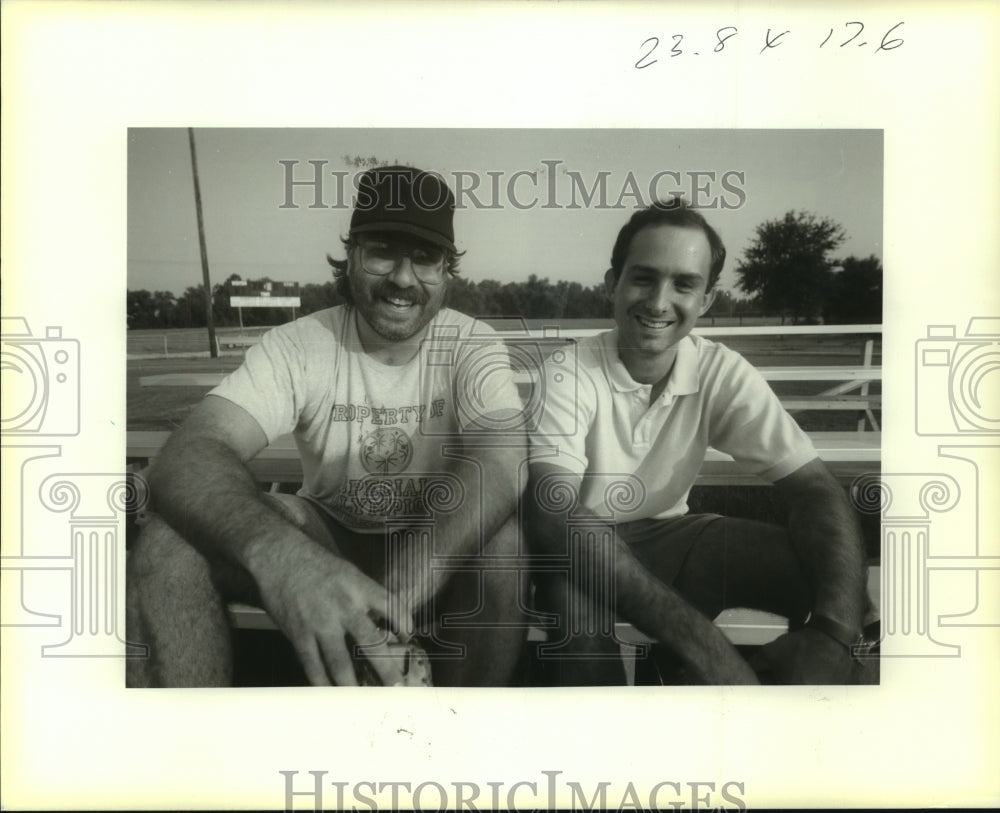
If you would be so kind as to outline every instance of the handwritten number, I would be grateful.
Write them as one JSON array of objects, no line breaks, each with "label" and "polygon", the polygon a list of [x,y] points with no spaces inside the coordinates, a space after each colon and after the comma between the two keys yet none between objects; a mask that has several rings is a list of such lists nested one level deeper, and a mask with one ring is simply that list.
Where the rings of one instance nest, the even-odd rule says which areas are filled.
[{"label": "handwritten number", "polygon": [[887,41],[887,37],[897,28],[903,24],[902,20],[886,32],[882,39],[880,46],[876,49],[876,53],[882,50],[893,50],[899,47],[903,44],[903,40],[901,38],[897,38]]},{"label": "handwritten number", "polygon": [[649,51],[642,55],[639,60],[635,64],[635,69],[641,69],[646,68],[656,63],[658,60],[654,59],[650,62],[644,64],[640,64],[652,54],[654,50],[658,47],[659,41],[658,37],[650,37],[641,44],[640,48],[651,42],[653,43]]},{"label": "handwritten number", "polygon": [[[734,36],[738,33],[738,29],[734,26],[727,26],[719,29],[718,28],[717,35],[718,44],[714,47],[714,52],[718,53],[724,49],[726,41]],[[732,33],[722,36],[722,32],[730,29]]]},{"label": "handwritten number", "polygon": [[857,32],[850,38],[841,44],[840,47],[844,47],[860,35],[864,28],[864,24],[858,21],[853,21],[845,23],[845,27],[851,25],[856,25],[860,26]]},{"label": "handwritten number", "polygon": [[781,44],[780,41],[782,37],[790,32],[787,30],[779,34],[772,40],[771,37],[771,29],[769,28],[765,37],[765,45],[759,53],[763,53],[767,49],[775,48]]},{"label": "handwritten number", "polygon": [[[645,69],[659,62],[652,56],[660,44],[660,39],[654,36],[648,38],[640,44],[640,49],[648,48],[633,65],[637,69]],[[901,21],[885,32],[876,52],[894,50],[904,44],[902,37],[892,37],[893,33],[905,23]],[[715,53],[724,52],[727,42],[738,34],[738,28],[734,26],[726,26],[716,30],[717,42],[713,49]],[[790,33],[789,29],[772,36],[772,29],[768,28],[765,37],[765,43],[759,53],[779,47],[783,42],[783,38]],[[681,45],[685,38],[684,34],[674,34],[670,36],[673,41],[670,50],[670,58],[684,55]],[[863,33],[865,26],[861,21],[844,22],[844,27],[857,26],[856,32],[838,46],[842,48],[854,41]],[[835,29],[830,27],[828,34],[818,47],[823,48],[833,37]],[[858,47],[865,46],[867,42],[860,42]]]}]

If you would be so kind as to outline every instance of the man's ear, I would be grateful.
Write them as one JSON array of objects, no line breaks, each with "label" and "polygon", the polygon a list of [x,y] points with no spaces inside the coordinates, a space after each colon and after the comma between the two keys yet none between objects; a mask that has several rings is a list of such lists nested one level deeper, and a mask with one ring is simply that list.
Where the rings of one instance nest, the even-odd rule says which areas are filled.
[{"label": "man's ear", "polygon": [[613,298],[617,280],[613,268],[609,268],[605,273],[604,279],[605,287],[605,292],[609,299]]},{"label": "man's ear", "polygon": [[699,311],[699,316],[703,316],[711,307],[715,300],[717,289],[713,287],[713,289],[706,293]]}]

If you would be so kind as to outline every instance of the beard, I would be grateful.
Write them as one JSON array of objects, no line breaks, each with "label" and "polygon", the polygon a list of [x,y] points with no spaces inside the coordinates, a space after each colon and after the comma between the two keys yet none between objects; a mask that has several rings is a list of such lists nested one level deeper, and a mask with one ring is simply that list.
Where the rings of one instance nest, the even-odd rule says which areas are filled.
[{"label": "beard", "polygon": [[415,287],[405,288],[401,288],[387,278],[382,278],[370,291],[370,296],[375,299],[386,298],[392,298],[406,301],[419,305],[426,305],[430,298],[422,289]]},{"label": "beard", "polygon": [[[373,284],[366,285],[352,275],[348,280],[355,307],[374,332],[387,341],[403,341],[421,332],[443,306],[443,296],[431,297],[423,288],[416,286],[401,288],[387,278],[379,279]],[[388,299],[411,304],[408,309],[395,311]]]}]

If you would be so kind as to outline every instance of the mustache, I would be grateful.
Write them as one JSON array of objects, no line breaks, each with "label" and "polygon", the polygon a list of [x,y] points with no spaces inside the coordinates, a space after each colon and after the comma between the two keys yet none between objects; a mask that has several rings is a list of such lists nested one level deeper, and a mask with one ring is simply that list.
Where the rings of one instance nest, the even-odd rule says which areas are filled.
[{"label": "mustache", "polygon": [[427,303],[428,297],[421,290],[414,288],[401,288],[389,280],[384,280],[373,291],[374,296],[381,298],[391,298],[403,300],[413,304],[423,305]]}]

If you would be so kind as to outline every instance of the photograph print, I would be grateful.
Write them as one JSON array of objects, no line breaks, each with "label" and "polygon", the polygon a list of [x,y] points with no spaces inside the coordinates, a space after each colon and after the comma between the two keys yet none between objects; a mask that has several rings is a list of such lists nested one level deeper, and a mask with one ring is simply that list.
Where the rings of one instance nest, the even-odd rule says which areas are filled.
[{"label": "photograph print", "polygon": [[881,464],[883,135],[881,130],[331,129],[131,128],[128,133],[127,465],[147,500],[128,516],[127,639],[145,653],[126,662],[129,687],[372,685],[519,687],[878,683],[880,529],[865,491]]}]

